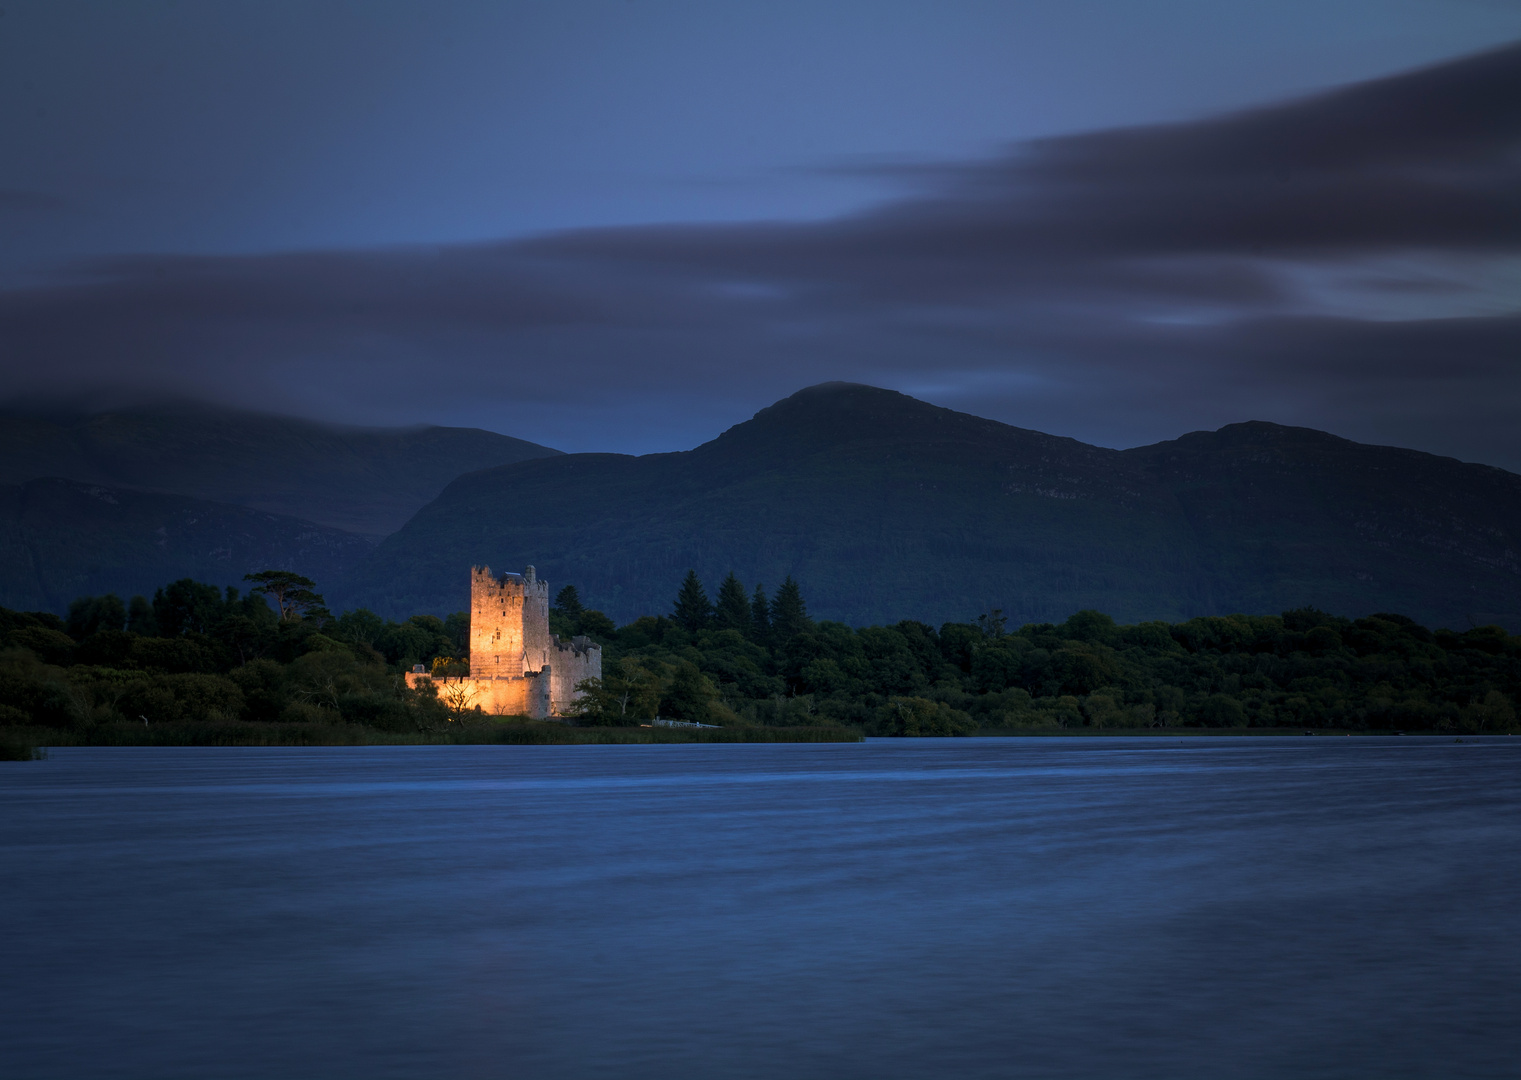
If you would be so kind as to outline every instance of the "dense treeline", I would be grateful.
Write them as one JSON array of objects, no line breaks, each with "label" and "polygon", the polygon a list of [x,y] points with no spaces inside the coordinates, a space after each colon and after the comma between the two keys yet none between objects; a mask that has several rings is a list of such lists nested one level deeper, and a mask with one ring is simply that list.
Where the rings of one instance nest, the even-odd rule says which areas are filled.
[{"label": "dense treeline", "polygon": [[[1504,732],[1517,729],[1515,703],[1521,691],[1521,640],[1496,627],[1433,632],[1397,614],[1349,620],[1306,608],[1276,616],[1233,616],[1122,626],[1096,611],[1009,631],[998,612],[937,628],[913,621],[861,629],[809,618],[801,589],[789,578],[770,596],[729,576],[711,598],[695,574],[689,574],[668,615],[643,617],[623,627],[581,605],[573,586],[559,591],[550,624],[563,637],[584,633],[604,645],[604,679],[588,682],[577,725],[633,727],[656,716],[752,730],[851,727],[872,735],[951,735],[1004,730],[1107,730],[1186,727]],[[333,617],[305,578],[266,571],[246,595],[182,579],[146,598],[88,597],[74,602],[67,616],[0,610],[0,726],[102,733],[126,725],[267,724],[426,735],[489,721],[406,685],[402,673],[419,662],[440,675],[466,670],[469,614],[415,616],[399,624],[360,609]]]},{"label": "dense treeline", "polygon": [[434,696],[408,690],[400,673],[408,664],[463,654],[469,619],[418,616],[398,625],[358,610],[333,619],[305,578],[269,571],[248,595],[184,579],[159,589],[151,601],[139,596],[126,603],[114,596],[82,598],[72,604],[66,619],[47,613],[0,612],[0,723],[81,730],[112,723],[228,722],[352,723],[384,731],[425,732],[449,723],[447,711]]},{"label": "dense treeline", "polygon": [[561,631],[586,632],[604,643],[604,679],[588,697],[587,713],[609,719],[659,708],[668,715],[768,724],[839,722],[884,735],[959,734],[998,729],[1140,729],[1159,727],[1314,728],[1483,732],[1516,730],[1515,702],[1521,690],[1521,640],[1492,625],[1460,633],[1430,630],[1401,615],[1383,614],[1351,621],[1308,608],[1273,616],[1228,616],[1122,626],[1097,611],[1078,612],[1061,624],[1031,624],[1010,633],[998,612],[936,628],[913,621],[863,629],[809,619],[796,583],[787,580],[770,601],[759,588],[752,595],[730,574],[711,601],[695,574],[689,574],[669,617],[644,617],[614,632],[601,614],[580,612],[573,589],[562,592],[555,608]]}]

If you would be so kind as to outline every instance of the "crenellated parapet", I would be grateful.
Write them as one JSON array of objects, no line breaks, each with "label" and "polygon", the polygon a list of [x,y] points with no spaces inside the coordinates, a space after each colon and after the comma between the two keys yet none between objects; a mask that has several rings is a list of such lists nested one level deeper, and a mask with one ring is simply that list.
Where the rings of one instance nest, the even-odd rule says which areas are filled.
[{"label": "crenellated parapet", "polygon": [[494,574],[488,566],[476,566],[471,569],[470,672],[468,679],[484,712],[543,717],[564,713],[577,698],[575,686],[584,679],[601,676],[601,647],[586,637],[577,637],[565,643],[548,631],[549,584],[537,578],[534,567],[528,566],[522,574]]}]

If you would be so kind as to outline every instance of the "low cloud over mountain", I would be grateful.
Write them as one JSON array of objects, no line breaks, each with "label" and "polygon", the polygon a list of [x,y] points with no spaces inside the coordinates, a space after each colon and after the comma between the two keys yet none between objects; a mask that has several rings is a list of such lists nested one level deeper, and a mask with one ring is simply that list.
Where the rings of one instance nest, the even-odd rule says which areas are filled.
[{"label": "low cloud over mountain", "polygon": [[1521,52],[1517,46],[1280,105],[1187,123],[1084,134],[1024,144],[991,161],[888,169],[907,189],[899,200],[854,216],[814,222],[589,229],[509,242],[440,248],[230,257],[128,257],[79,267],[50,282],[0,294],[0,360],[13,393],[38,395],[87,386],[166,390],[369,423],[420,419],[482,425],[570,449],[668,449],[694,444],[798,385],[833,378],[880,383],[1004,420],[1117,446],[1252,418],[1298,423],[1521,469],[1521,440],[1512,423],[1521,397]]}]

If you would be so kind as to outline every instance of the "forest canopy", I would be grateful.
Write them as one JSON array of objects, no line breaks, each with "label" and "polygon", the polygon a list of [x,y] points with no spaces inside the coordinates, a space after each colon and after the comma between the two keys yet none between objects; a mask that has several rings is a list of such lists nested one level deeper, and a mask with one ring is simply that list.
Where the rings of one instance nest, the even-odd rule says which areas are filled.
[{"label": "forest canopy", "polygon": [[[1064,621],[1009,628],[997,610],[936,627],[913,621],[859,628],[809,618],[803,590],[789,577],[771,593],[729,575],[712,592],[690,572],[665,614],[643,616],[623,626],[582,605],[575,587],[561,588],[551,611],[551,629],[565,638],[584,634],[603,645],[603,678],[582,684],[586,694],[570,724],[601,727],[638,726],[658,717],[747,729],[847,727],[872,736],[1206,728],[1492,733],[1516,731],[1521,680],[1521,639],[1493,626],[1433,631],[1397,613],[1349,619],[1306,608],[1271,616],[1236,615],[1122,625],[1098,611],[1080,611]],[[440,676],[468,670],[469,613],[418,615],[397,623],[362,609],[331,615],[313,584],[264,574],[247,594],[180,579],[146,597],[82,596],[65,616],[0,609],[0,727],[52,728],[79,741],[121,725],[220,723],[302,724],[404,733],[441,731],[460,721],[487,719],[450,708],[430,687],[407,689],[402,673],[421,663]]]}]

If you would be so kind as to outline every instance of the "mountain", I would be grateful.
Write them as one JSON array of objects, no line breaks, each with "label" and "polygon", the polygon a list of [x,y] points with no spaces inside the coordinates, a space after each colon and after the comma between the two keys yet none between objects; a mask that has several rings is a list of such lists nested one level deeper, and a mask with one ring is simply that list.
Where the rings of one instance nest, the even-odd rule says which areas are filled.
[{"label": "mountain", "polygon": [[270,568],[295,570],[320,582],[337,580],[360,562],[373,546],[372,539],[287,516],[180,496],[119,489],[66,480],[47,479],[0,487],[0,607],[61,612],[78,596],[115,592],[125,598],[137,593],[151,596],[155,587],[186,576],[213,584],[246,587],[243,574]]},{"label": "mountain", "polygon": [[149,490],[253,508],[375,537],[393,532],[461,473],[523,460],[558,455],[559,451],[488,431],[445,427],[375,428],[348,427],[200,404],[172,404],[89,414],[11,410],[0,413],[0,484],[15,484],[46,477],[63,477],[92,484]]},{"label": "mountain", "polygon": [[1126,452],[1104,449],[932,406],[897,393],[858,385],[829,384],[800,391],[692,451],[638,457],[578,454],[522,462],[461,476],[372,554],[341,590],[345,602],[394,615],[465,608],[468,566],[484,562],[501,571],[531,564],[554,584],[575,583],[586,602],[620,619],[667,611],[682,576],[692,566],[712,588],[732,568],[749,586],[797,577],[815,615],[859,624],[913,618],[935,623],[1001,607],[1013,623],[1061,619],[1076,610],[1095,607],[1126,621],[1316,605],[1349,615],[1386,610],[1457,627],[1521,612],[1521,476],[1413,451],[1363,445],[1305,429],[1250,422]]},{"label": "mountain", "polygon": [[1252,421],[1124,452],[1174,493],[1200,545],[1200,560],[1209,584],[1212,610],[1272,612],[1308,603],[1339,613],[1360,614],[1388,611],[1410,614],[1430,623],[1465,629],[1472,623],[1521,624],[1521,477],[1503,470],[1406,449],[1361,444],[1310,429]]}]

